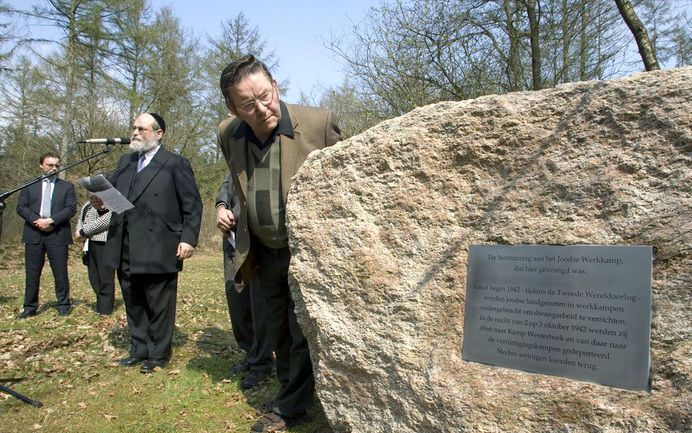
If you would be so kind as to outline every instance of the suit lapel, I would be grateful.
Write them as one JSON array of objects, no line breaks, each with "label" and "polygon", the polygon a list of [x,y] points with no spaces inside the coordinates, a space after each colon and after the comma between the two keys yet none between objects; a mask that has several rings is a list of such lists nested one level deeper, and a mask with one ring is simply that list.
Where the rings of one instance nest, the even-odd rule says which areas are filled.
[{"label": "suit lapel", "polygon": [[232,155],[231,162],[233,166],[233,172],[237,173],[239,182],[241,189],[240,194],[242,194],[242,200],[247,196],[247,174],[246,170],[247,162],[247,140],[244,135],[239,137],[233,136],[230,147],[230,154]]},{"label": "suit lapel", "polygon": [[61,197],[62,192],[63,188],[63,183],[60,179],[56,179],[54,186],[52,195],[51,200],[51,208],[50,210],[52,216],[57,212],[56,206],[58,206],[58,198]]},{"label": "suit lapel", "polygon": [[300,131],[298,128],[298,121],[295,114],[289,105],[286,105],[292,124],[294,135],[293,139],[292,137],[280,135],[281,152],[280,157],[281,161],[281,184],[284,201],[286,201],[291,178],[297,172],[298,164],[303,162],[296,150],[300,148]]},{"label": "suit lapel", "polygon": [[[140,173],[136,174],[136,183],[133,178],[134,185],[132,186],[132,190],[130,194],[130,201],[134,203],[146,188],[168,161],[169,157],[168,151],[161,146],[148,165]],[[132,170],[136,171],[136,159],[132,166]]]},{"label": "suit lapel", "polygon": [[129,160],[126,165],[123,166],[121,170],[121,174],[118,175],[118,179],[123,179],[122,181],[118,180],[117,187],[122,194],[127,198],[130,199],[131,190],[134,180],[134,176],[136,172],[136,168],[138,156],[137,152],[129,153]]},{"label": "suit lapel", "polygon": [[[44,183],[42,182],[37,182],[33,185],[29,187],[30,206],[34,206],[30,209],[40,216],[41,208],[41,203],[43,191],[43,187]],[[34,196],[37,199],[33,199]]]}]

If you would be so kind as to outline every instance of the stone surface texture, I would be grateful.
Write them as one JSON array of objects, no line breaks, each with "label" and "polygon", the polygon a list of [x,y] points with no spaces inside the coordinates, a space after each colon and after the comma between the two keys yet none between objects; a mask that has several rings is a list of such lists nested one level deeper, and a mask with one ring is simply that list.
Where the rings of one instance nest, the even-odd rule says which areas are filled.
[{"label": "stone surface texture", "polygon": [[[692,354],[690,294],[692,290],[692,67],[667,71],[644,73],[617,80],[574,83],[542,91],[517,93],[429,105],[378,125],[331,148],[311,154],[293,182],[286,207],[292,254],[290,279],[298,316],[311,345],[319,399],[335,432],[373,433],[382,432],[690,432]],[[650,245],[654,247],[653,299],[651,349],[652,393],[627,391],[601,385],[463,361],[461,355],[468,246],[475,244],[553,244]]]}]

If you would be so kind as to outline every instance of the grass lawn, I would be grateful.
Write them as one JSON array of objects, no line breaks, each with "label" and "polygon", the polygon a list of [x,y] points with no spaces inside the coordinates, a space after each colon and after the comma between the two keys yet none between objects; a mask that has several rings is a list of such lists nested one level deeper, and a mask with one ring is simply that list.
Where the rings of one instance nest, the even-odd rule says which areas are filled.
[{"label": "grass lawn", "polygon": [[[112,316],[102,317],[93,312],[95,296],[87,280],[86,269],[77,259],[70,261],[71,296],[75,307],[70,317],[60,317],[52,307],[55,299],[52,275],[47,265],[43,273],[39,315],[23,320],[15,319],[22,307],[24,280],[23,257],[15,251],[8,255],[6,244],[0,267],[0,383],[44,404],[42,408],[36,408],[4,393],[0,393],[0,432],[46,432],[50,433],[111,432],[248,432],[256,417],[255,410],[273,397],[279,387],[275,380],[249,392],[239,388],[240,375],[229,373],[230,366],[242,359],[242,354],[232,338],[224,292],[221,255],[199,254],[188,260],[179,278],[176,328],[173,345],[173,359],[167,368],[149,375],[140,374],[137,367],[119,367],[115,362],[128,354],[129,340],[122,297],[116,284],[116,309]],[[321,433],[330,431],[322,412],[317,408],[311,412],[311,421],[289,431]],[[15,248],[23,252],[21,244]]]}]

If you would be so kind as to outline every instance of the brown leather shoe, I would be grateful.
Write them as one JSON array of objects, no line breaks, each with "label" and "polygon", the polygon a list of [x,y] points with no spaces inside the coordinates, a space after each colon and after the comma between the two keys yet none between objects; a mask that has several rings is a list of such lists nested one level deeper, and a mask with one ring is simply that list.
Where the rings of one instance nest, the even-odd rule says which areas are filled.
[{"label": "brown leather shoe", "polygon": [[274,412],[270,412],[262,415],[252,427],[250,431],[254,433],[277,432],[284,431],[288,428],[298,425],[309,420],[307,413],[299,414],[293,417],[287,417],[279,415]]}]

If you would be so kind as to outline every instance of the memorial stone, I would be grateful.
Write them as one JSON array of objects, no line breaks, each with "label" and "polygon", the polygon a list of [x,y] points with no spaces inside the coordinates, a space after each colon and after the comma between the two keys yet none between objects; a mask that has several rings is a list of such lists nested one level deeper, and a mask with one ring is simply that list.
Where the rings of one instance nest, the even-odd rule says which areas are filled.
[{"label": "memorial stone", "polygon": [[[692,277],[692,67],[645,73],[617,80],[574,83],[536,92],[526,92],[434,104],[384,122],[359,135],[310,156],[293,180],[286,205],[291,258],[290,280],[299,322],[310,344],[319,402],[336,433],[510,432],[515,433],[663,433],[692,431],[692,322],[690,314]],[[651,392],[627,390],[578,380],[464,361],[460,349],[465,343],[464,322],[469,248],[473,245],[559,245],[651,246],[653,257],[651,297]]]}]

